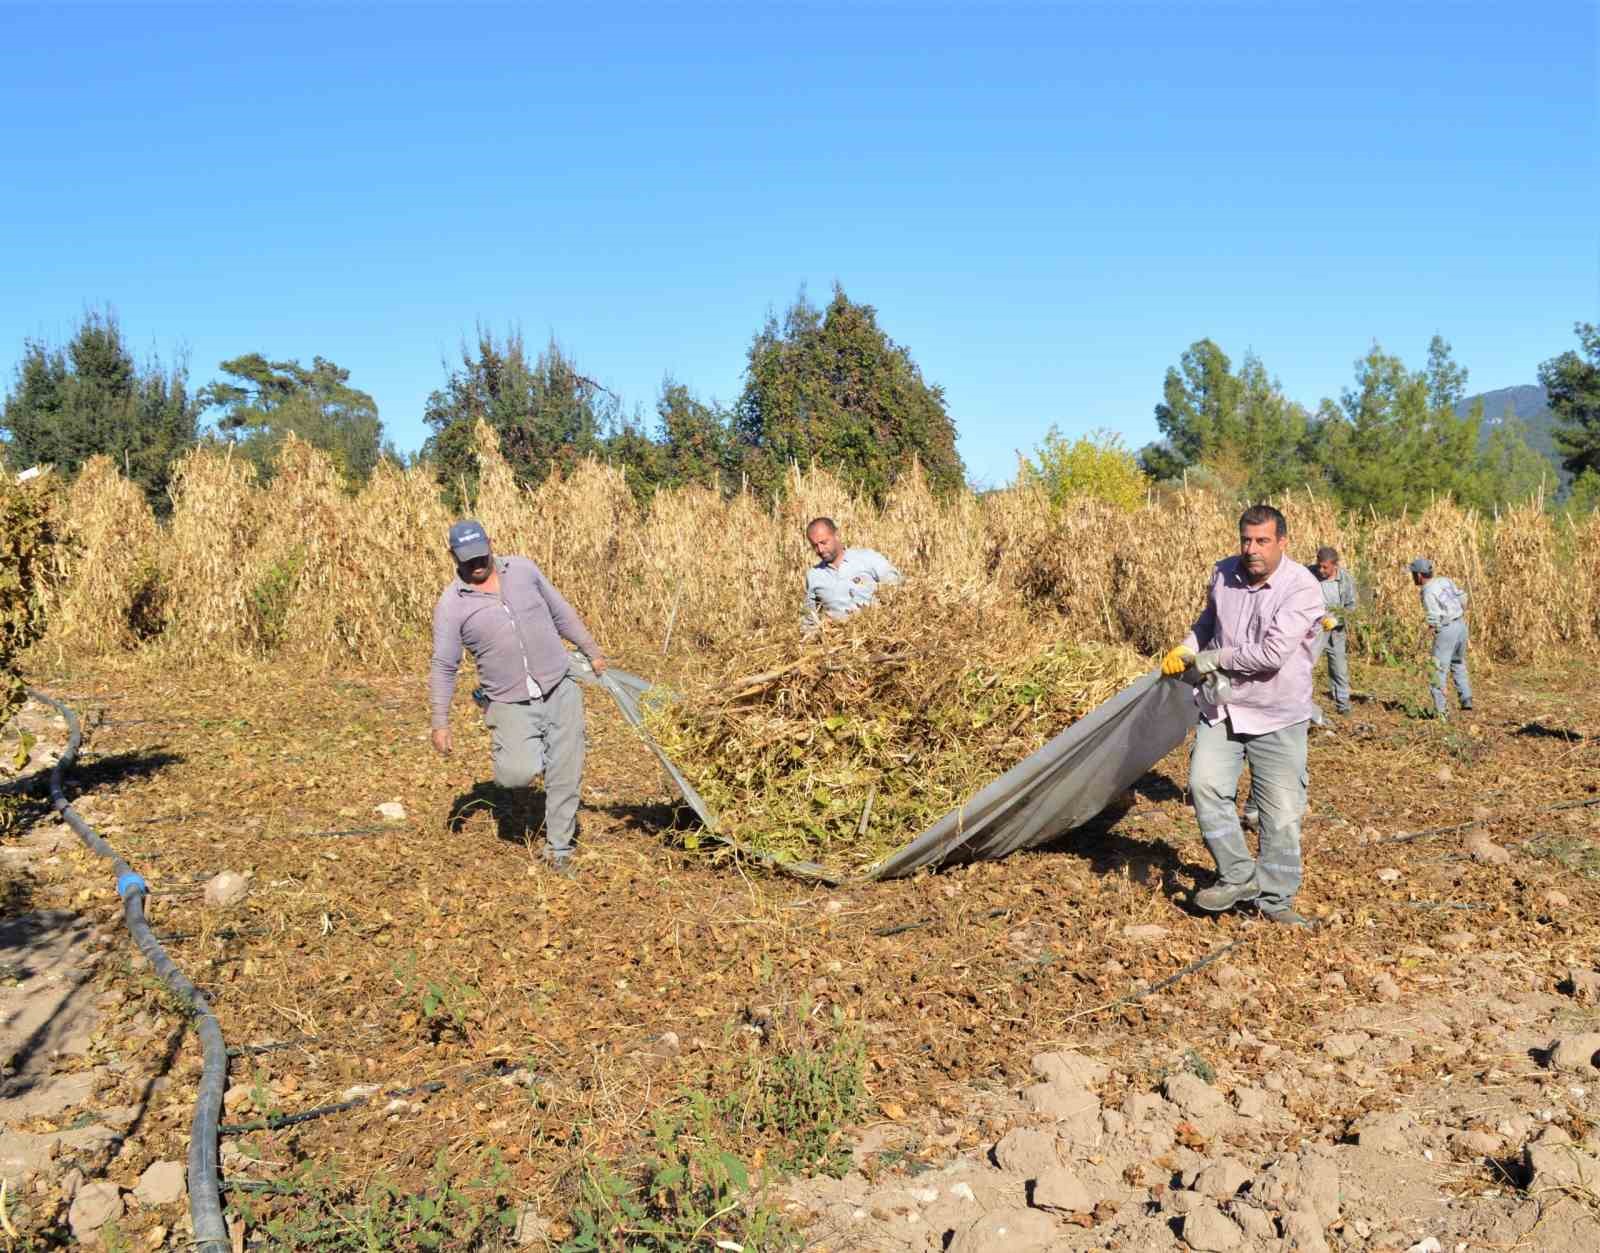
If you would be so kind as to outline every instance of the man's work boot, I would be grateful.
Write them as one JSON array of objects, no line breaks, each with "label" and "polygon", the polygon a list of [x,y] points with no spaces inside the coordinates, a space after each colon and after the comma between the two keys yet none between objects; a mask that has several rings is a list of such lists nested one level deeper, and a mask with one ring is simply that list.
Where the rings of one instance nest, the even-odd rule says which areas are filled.
[{"label": "man's work boot", "polygon": [[554,874],[565,879],[577,878],[576,856],[569,850],[556,850],[547,846],[541,854],[544,861]]},{"label": "man's work boot", "polygon": [[1243,902],[1255,900],[1261,894],[1256,879],[1252,878],[1242,884],[1218,883],[1197,892],[1193,899],[1196,906],[1208,912],[1223,912]]},{"label": "man's work boot", "polygon": [[1273,911],[1261,910],[1262,916],[1268,921],[1282,925],[1310,929],[1314,929],[1314,924],[1291,907]]}]

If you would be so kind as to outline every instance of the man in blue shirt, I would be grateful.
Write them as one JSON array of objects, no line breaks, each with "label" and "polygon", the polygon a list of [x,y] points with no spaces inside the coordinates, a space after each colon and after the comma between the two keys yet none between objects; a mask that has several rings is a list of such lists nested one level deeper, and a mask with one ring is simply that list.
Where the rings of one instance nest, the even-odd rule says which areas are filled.
[{"label": "man in blue shirt", "polygon": [[835,619],[844,619],[875,600],[879,586],[902,582],[902,574],[879,552],[865,548],[845,547],[834,520],[826,516],[813,519],[806,528],[807,540],[819,561],[807,572],[805,618],[808,626],[816,626],[823,615]]}]

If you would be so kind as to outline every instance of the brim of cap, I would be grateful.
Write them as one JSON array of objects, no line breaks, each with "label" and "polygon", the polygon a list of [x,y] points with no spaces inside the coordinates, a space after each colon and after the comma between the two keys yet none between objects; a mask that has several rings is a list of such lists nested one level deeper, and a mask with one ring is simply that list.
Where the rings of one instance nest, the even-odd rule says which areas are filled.
[{"label": "brim of cap", "polygon": [[452,553],[458,563],[462,563],[490,555],[491,549],[488,540],[472,540],[452,548]]}]

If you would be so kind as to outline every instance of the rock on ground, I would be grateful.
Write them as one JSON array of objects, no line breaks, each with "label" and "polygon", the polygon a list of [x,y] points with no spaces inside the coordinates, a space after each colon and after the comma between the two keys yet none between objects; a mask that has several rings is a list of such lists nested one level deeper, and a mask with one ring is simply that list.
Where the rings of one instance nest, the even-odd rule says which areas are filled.
[{"label": "rock on ground", "polygon": [[122,1216],[124,1207],[120,1191],[114,1182],[98,1181],[84,1185],[78,1190],[69,1211],[68,1222],[74,1237],[80,1241],[90,1240],[108,1223]]},{"label": "rock on ground", "polygon": [[1075,1172],[1068,1167],[1058,1166],[1042,1172],[1035,1182],[1032,1200],[1036,1208],[1072,1213],[1088,1212],[1093,1210],[1095,1203],[1094,1196]]},{"label": "rock on ground", "polygon": [[1182,1231],[1183,1238],[1190,1248],[1198,1253],[1223,1253],[1238,1248],[1242,1243],[1242,1234],[1239,1227],[1214,1205],[1201,1205],[1184,1217]]},{"label": "rock on ground", "polygon": [[214,909],[226,908],[241,902],[249,892],[249,883],[245,876],[237,872],[224,870],[207,882],[204,892],[204,901],[207,906]]},{"label": "rock on ground", "polygon": [[150,1165],[143,1173],[133,1191],[133,1195],[142,1205],[157,1206],[175,1203],[183,1199],[186,1192],[186,1177],[184,1164],[176,1161],[159,1161]]},{"label": "rock on ground", "polygon": [[1056,1245],[1059,1233],[1056,1221],[1040,1211],[1020,1208],[998,1209],[979,1218],[959,1231],[949,1247],[949,1253],[994,1253],[997,1249],[1008,1253],[1046,1253]]},{"label": "rock on ground", "polygon": [[1549,1063],[1553,1068],[1582,1071],[1594,1071],[1596,1055],[1600,1053],[1600,1032],[1591,1032],[1552,1041],[1549,1052]]},{"label": "rock on ground", "polygon": [[1600,1191],[1600,1160],[1570,1145],[1539,1144],[1527,1146],[1524,1151],[1524,1163],[1530,1193],[1547,1188],[1575,1187],[1593,1192]]},{"label": "rock on ground", "polygon": [[1010,1132],[997,1143],[994,1150],[995,1160],[1002,1169],[1034,1180],[1060,1165],[1056,1149],[1056,1138],[1053,1134],[1032,1128],[1021,1128]]}]

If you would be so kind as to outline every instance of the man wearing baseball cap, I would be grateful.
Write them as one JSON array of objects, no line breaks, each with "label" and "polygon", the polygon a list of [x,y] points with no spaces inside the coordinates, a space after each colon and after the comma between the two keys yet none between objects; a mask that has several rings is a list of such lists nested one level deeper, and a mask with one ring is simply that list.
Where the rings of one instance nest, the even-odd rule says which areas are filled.
[{"label": "man wearing baseball cap", "polygon": [[525,789],[542,772],[546,794],[545,857],[560,874],[570,876],[585,745],[584,705],[576,683],[569,679],[569,655],[561,640],[575,644],[598,675],[607,668],[603,653],[577,614],[532,560],[514,556],[496,558],[481,522],[468,519],[449,528],[448,545],[458,575],[442,592],[434,610],[430,692],[433,748],[445,755],[454,749],[447,719],[463,650],[471,651],[486,699],[485,722],[491,731],[495,782],[506,789]]},{"label": "man wearing baseball cap", "polygon": [[1436,718],[1447,717],[1446,676],[1447,670],[1454,682],[1461,709],[1469,711],[1474,707],[1466,662],[1468,639],[1465,611],[1469,594],[1447,577],[1435,575],[1432,560],[1418,556],[1409,567],[1414,585],[1418,587],[1428,626],[1434,631],[1433,651],[1434,673],[1431,689]]}]

